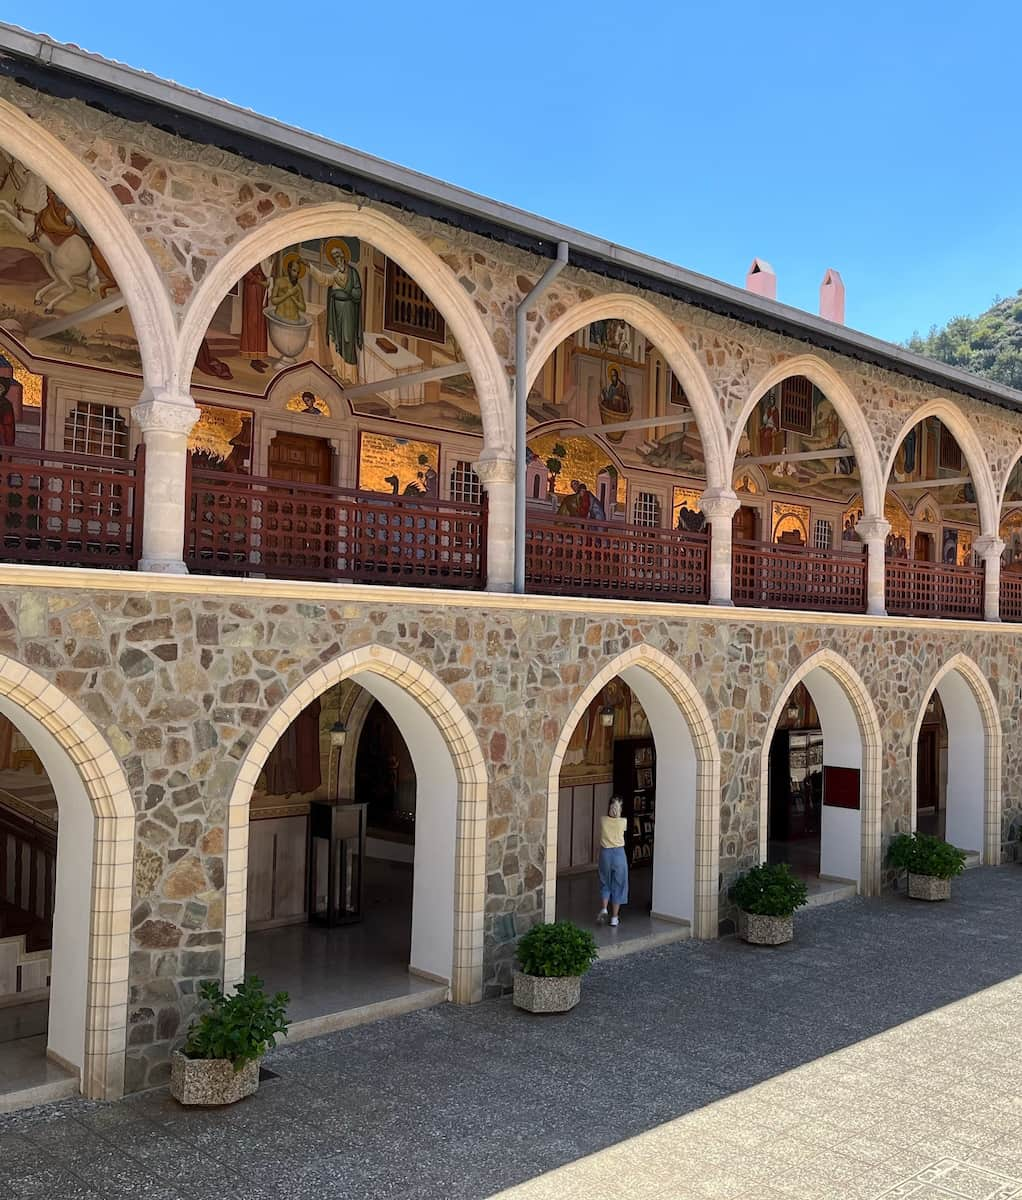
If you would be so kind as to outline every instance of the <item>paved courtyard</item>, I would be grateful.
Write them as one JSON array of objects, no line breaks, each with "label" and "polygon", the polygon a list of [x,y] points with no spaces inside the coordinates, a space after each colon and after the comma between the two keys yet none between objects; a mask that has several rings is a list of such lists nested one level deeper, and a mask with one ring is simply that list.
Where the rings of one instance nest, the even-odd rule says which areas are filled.
[{"label": "paved courtyard", "polygon": [[772,951],[734,941],[686,942],[598,966],[586,980],[583,1005],[566,1017],[529,1017],[502,1000],[466,1009],[447,1006],[277,1049],[267,1063],[278,1077],[265,1082],[257,1096],[230,1110],[185,1112],[159,1091],[107,1106],[77,1100],[0,1119],[0,1197],[321,1200],[429,1197],[474,1200],[499,1194],[519,1200],[726,1197],[754,1200],[846,1198],[1002,1200],[1022,1192],[1022,867],[968,872],[948,905],[927,905],[895,895],[879,901],[852,900],[799,915],[796,944]]}]

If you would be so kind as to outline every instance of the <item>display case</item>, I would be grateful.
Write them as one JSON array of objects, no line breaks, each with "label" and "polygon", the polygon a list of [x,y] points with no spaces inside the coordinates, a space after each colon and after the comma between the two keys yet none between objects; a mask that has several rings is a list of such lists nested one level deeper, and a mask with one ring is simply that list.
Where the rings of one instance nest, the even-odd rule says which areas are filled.
[{"label": "display case", "polygon": [[655,830],[655,750],[653,738],[618,738],[614,744],[614,793],[620,796],[623,802],[623,815],[626,820],[626,850],[630,866],[651,864],[653,859]]}]

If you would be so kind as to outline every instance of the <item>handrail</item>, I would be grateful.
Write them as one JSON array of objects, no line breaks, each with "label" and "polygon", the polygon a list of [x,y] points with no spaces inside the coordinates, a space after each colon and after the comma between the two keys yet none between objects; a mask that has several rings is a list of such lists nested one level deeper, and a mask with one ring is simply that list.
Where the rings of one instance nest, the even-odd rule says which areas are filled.
[{"label": "handrail", "polygon": [[866,608],[866,557],[862,542],[843,542],[829,550],[736,538],[732,545],[732,597],[735,604],[789,610],[814,610],[848,612],[864,612]]},{"label": "handrail", "polygon": [[893,615],[978,619],[982,619],[984,602],[984,568],[968,565],[936,563],[888,557],[885,566],[885,590],[887,611]]}]

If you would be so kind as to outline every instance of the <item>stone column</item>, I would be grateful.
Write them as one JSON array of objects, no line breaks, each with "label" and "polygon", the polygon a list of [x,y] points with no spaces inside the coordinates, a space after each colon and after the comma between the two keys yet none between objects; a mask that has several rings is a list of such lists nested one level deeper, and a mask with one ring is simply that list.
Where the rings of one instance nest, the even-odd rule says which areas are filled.
[{"label": "stone column", "polygon": [[722,489],[712,489],[703,493],[700,499],[700,508],[710,528],[710,604],[732,607],[732,521],[741,504],[734,492]]},{"label": "stone column", "polygon": [[973,550],[984,562],[984,621],[1000,621],[1000,578],[1002,557],[1006,544],[996,535],[982,535],[973,542]]},{"label": "stone column", "polygon": [[496,592],[509,592],[513,591],[514,571],[514,495],[515,463],[513,458],[496,455],[490,456],[484,451],[481,459],[473,464],[473,468],[485,488],[488,506],[487,539],[486,590]]},{"label": "stone column", "polygon": [[866,571],[867,615],[887,616],[885,592],[886,578],[886,541],[891,529],[890,523],[883,517],[863,516],[855,526],[855,531],[866,545],[867,558]]},{"label": "stone column", "polygon": [[139,570],[182,574],[188,572],[182,558],[187,498],[185,494],[188,434],[198,418],[198,410],[189,394],[147,393],[132,409],[132,418],[141,431],[145,448],[144,514],[142,556]]}]

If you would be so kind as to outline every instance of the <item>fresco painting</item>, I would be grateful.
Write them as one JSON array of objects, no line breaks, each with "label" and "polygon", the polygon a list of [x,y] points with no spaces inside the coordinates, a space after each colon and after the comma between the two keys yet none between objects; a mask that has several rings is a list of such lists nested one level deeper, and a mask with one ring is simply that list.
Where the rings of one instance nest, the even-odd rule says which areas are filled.
[{"label": "fresco painting", "polygon": [[771,525],[773,542],[784,544],[805,546],[809,544],[810,508],[807,506],[785,502],[774,501],[772,505]]},{"label": "fresco painting", "polygon": [[359,440],[358,487],[363,490],[392,495],[437,497],[439,493],[439,447],[436,443],[392,437],[363,431]]},{"label": "fresco painting", "polygon": [[[539,477],[545,469],[547,490],[540,489],[539,499],[548,500],[559,512],[567,499],[564,511],[569,512],[574,507],[571,499],[579,493],[572,483],[582,483],[591,494],[600,499],[608,520],[618,508],[624,506],[627,494],[627,480],[610,460],[606,449],[590,438],[566,436],[553,432],[531,438],[528,447],[529,462]],[[531,499],[535,489],[528,492]]]},{"label": "fresco painting", "polygon": [[189,434],[188,443],[193,468],[243,474],[251,473],[251,460],[253,440],[253,413],[200,403],[198,420]]},{"label": "fresco painting", "polygon": [[286,410],[304,415],[331,417],[331,410],[329,404],[322,398],[311,391],[306,390],[300,393],[296,393],[288,399],[285,406]]},{"label": "fresco painting", "polygon": [[700,509],[701,492],[696,489],[674,486],[672,493],[672,529],[692,532],[704,532],[706,528],[706,521]]},{"label": "fresco painting", "polygon": [[[613,745],[616,738],[649,736],[650,730],[648,719],[637,697],[623,680],[616,678],[606,684],[594,698],[574,729],[563,760],[560,775],[561,785],[610,778],[613,771]],[[613,723],[604,726],[601,713],[605,708],[613,711]]]}]

